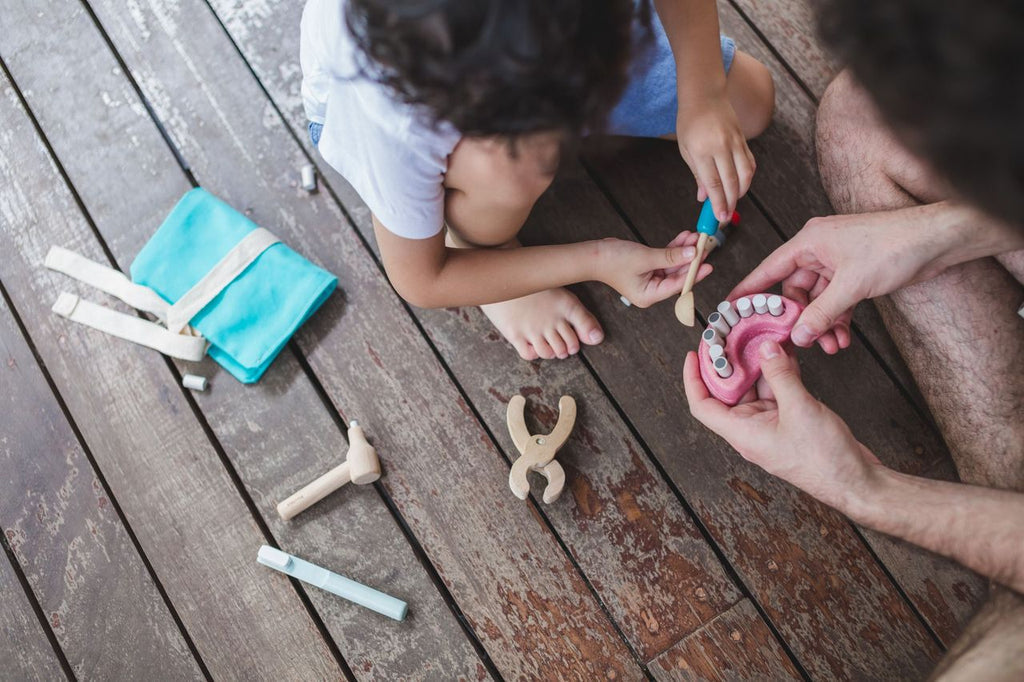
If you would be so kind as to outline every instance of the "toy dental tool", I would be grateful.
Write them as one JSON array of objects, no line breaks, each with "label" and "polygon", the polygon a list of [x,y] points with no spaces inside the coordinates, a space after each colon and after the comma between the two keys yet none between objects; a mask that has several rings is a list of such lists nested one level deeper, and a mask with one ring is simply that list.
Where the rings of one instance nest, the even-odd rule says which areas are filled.
[{"label": "toy dental tool", "polygon": [[512,465],[509,476],[509,487],[519,499],[525,500],[531,491],[527,475],[530,471],[540,473],[547,481],[542,499],[546,505],[557,500],[563,490],[565,482],[564,470],[554,458],[570,436],[575,423],[577,412],[575,400],[566,394],[560,398],[558,419],[552,431],[546,435],[530,434],[525,422],[525,398],[517,393],[508,403],[506,415],[508,429],[515,445],[521,454]]},{"label": "toy dental tool", "polygon": [[407,603],[299,558],[267,545],[262,545],[258,553],[257,561],[268,567],[320,588],[400,622],[404,620],[408,609]]},{"label": "toy dental tool", "polygon": [[[712,204],[710,198],[703,203],[698,219],[696,229],[699,235],[695,254],[691,262],[683,288],[675,305],[675,313],[680,322],[687,326],[693,326],[695,321],[694,310],[694,298],[692,292],[698,270],[705,255],[716,246],[724,245],[725,235],[723,229],[729,222],[720,223],[714,215]],[[738,223],[739,217],[738,213],[733,213],[731,221],[734,224]]]}]

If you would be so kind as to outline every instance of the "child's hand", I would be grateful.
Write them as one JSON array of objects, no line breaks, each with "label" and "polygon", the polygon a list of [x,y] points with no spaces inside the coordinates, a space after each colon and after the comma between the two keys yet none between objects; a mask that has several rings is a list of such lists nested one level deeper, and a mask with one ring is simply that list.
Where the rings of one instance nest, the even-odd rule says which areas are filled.
[{"label": "child's hand", "polygon": [[[616,239],[601,240],[601,273],[600,280],[612,287],[637,307],[645,308],[681,292],[689,267],[689,263],[695,254],[696,232],[682,232],[666,248],[653,248],[631,241]],[[703,264],[698,272],[697,282],[712,272],[711,265]]]},{"label": "child's hand", "polygon": [[677,140],[682,157],[695,176],[698,186],[697,202],[702,202],[710,196],[716,217],[722,222],[730,219],[738,201],[749,189],[756,165],[731,104],[724,93],[720,96],[695,98],[687,104],[680,102],[677,120]]}]

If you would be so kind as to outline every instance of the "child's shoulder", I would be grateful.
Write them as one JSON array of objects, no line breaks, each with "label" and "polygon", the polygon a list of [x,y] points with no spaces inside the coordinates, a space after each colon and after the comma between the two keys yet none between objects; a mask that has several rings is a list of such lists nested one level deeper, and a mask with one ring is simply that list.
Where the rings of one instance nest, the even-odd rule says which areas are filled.
[{"label": "child's shoulder", "polygon": [[347,117],[349,129],[362,135],[368,134],[397,143],[418,146],[421,142],[443,140],[442,145],[451,145],[456,134],[447,124],[434,125],[426,113],[400,100],[390,88],[373,78],[372,67],[360,53],[358,42],[351,33],[345,15],[349,5],[345,0],[308,0],[302,18],[301,57],[303,76],[303,94],[307,101],[307,113],[311,120],[326,124],[326,110],[333,109],[340,115],[334,118]]},{"label": "child's shoulder", "polygon": [[343,0],[307,0],[301,22],[300,51],[304,57],[315,63],[317,67],[326,71],[337,77],[353,77],[359,72],[356,66],[356,41],[349,30],[346,20],[347,2]]}]

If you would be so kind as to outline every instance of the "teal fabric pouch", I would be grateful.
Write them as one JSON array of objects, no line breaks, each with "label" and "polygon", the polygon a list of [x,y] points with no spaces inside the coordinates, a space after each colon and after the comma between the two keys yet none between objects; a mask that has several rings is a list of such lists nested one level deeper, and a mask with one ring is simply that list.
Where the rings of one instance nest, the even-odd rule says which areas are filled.
[{"label": "teal fabric pouch", "polygon": [[[337,286],[337,277],[310,262],[283,243],[277,242],[268,247],[188,321],[210,344],[208,354],[241,382],[250,383],[257,381],[294,333],[324,302]],[[150,240],[139,253],[130,268],[131,280],[150,288],[172,305],[210,272],[246,235],[258,228],[257,224],[200,187],[186,193]]]}]

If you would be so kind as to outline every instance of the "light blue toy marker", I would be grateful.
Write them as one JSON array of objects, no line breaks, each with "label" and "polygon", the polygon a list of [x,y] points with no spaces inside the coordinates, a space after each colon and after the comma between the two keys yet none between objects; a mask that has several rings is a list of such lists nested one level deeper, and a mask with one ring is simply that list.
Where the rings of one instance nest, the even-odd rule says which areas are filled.
[{"label": "light blue toy marker", "polygon": [[398,621],[404,621],[409,607],[406,602],[366,586],[316,565],[272,547],[263,544],[259,550],[257,559],[259,563],[315,586]]},{"label": "light blue toy marker", "polygon": [[710,199],[707,199],[703,204],[697,223],[697,232],[713,236],[719,230],[719,220],[715,217],[713,207]]}]

